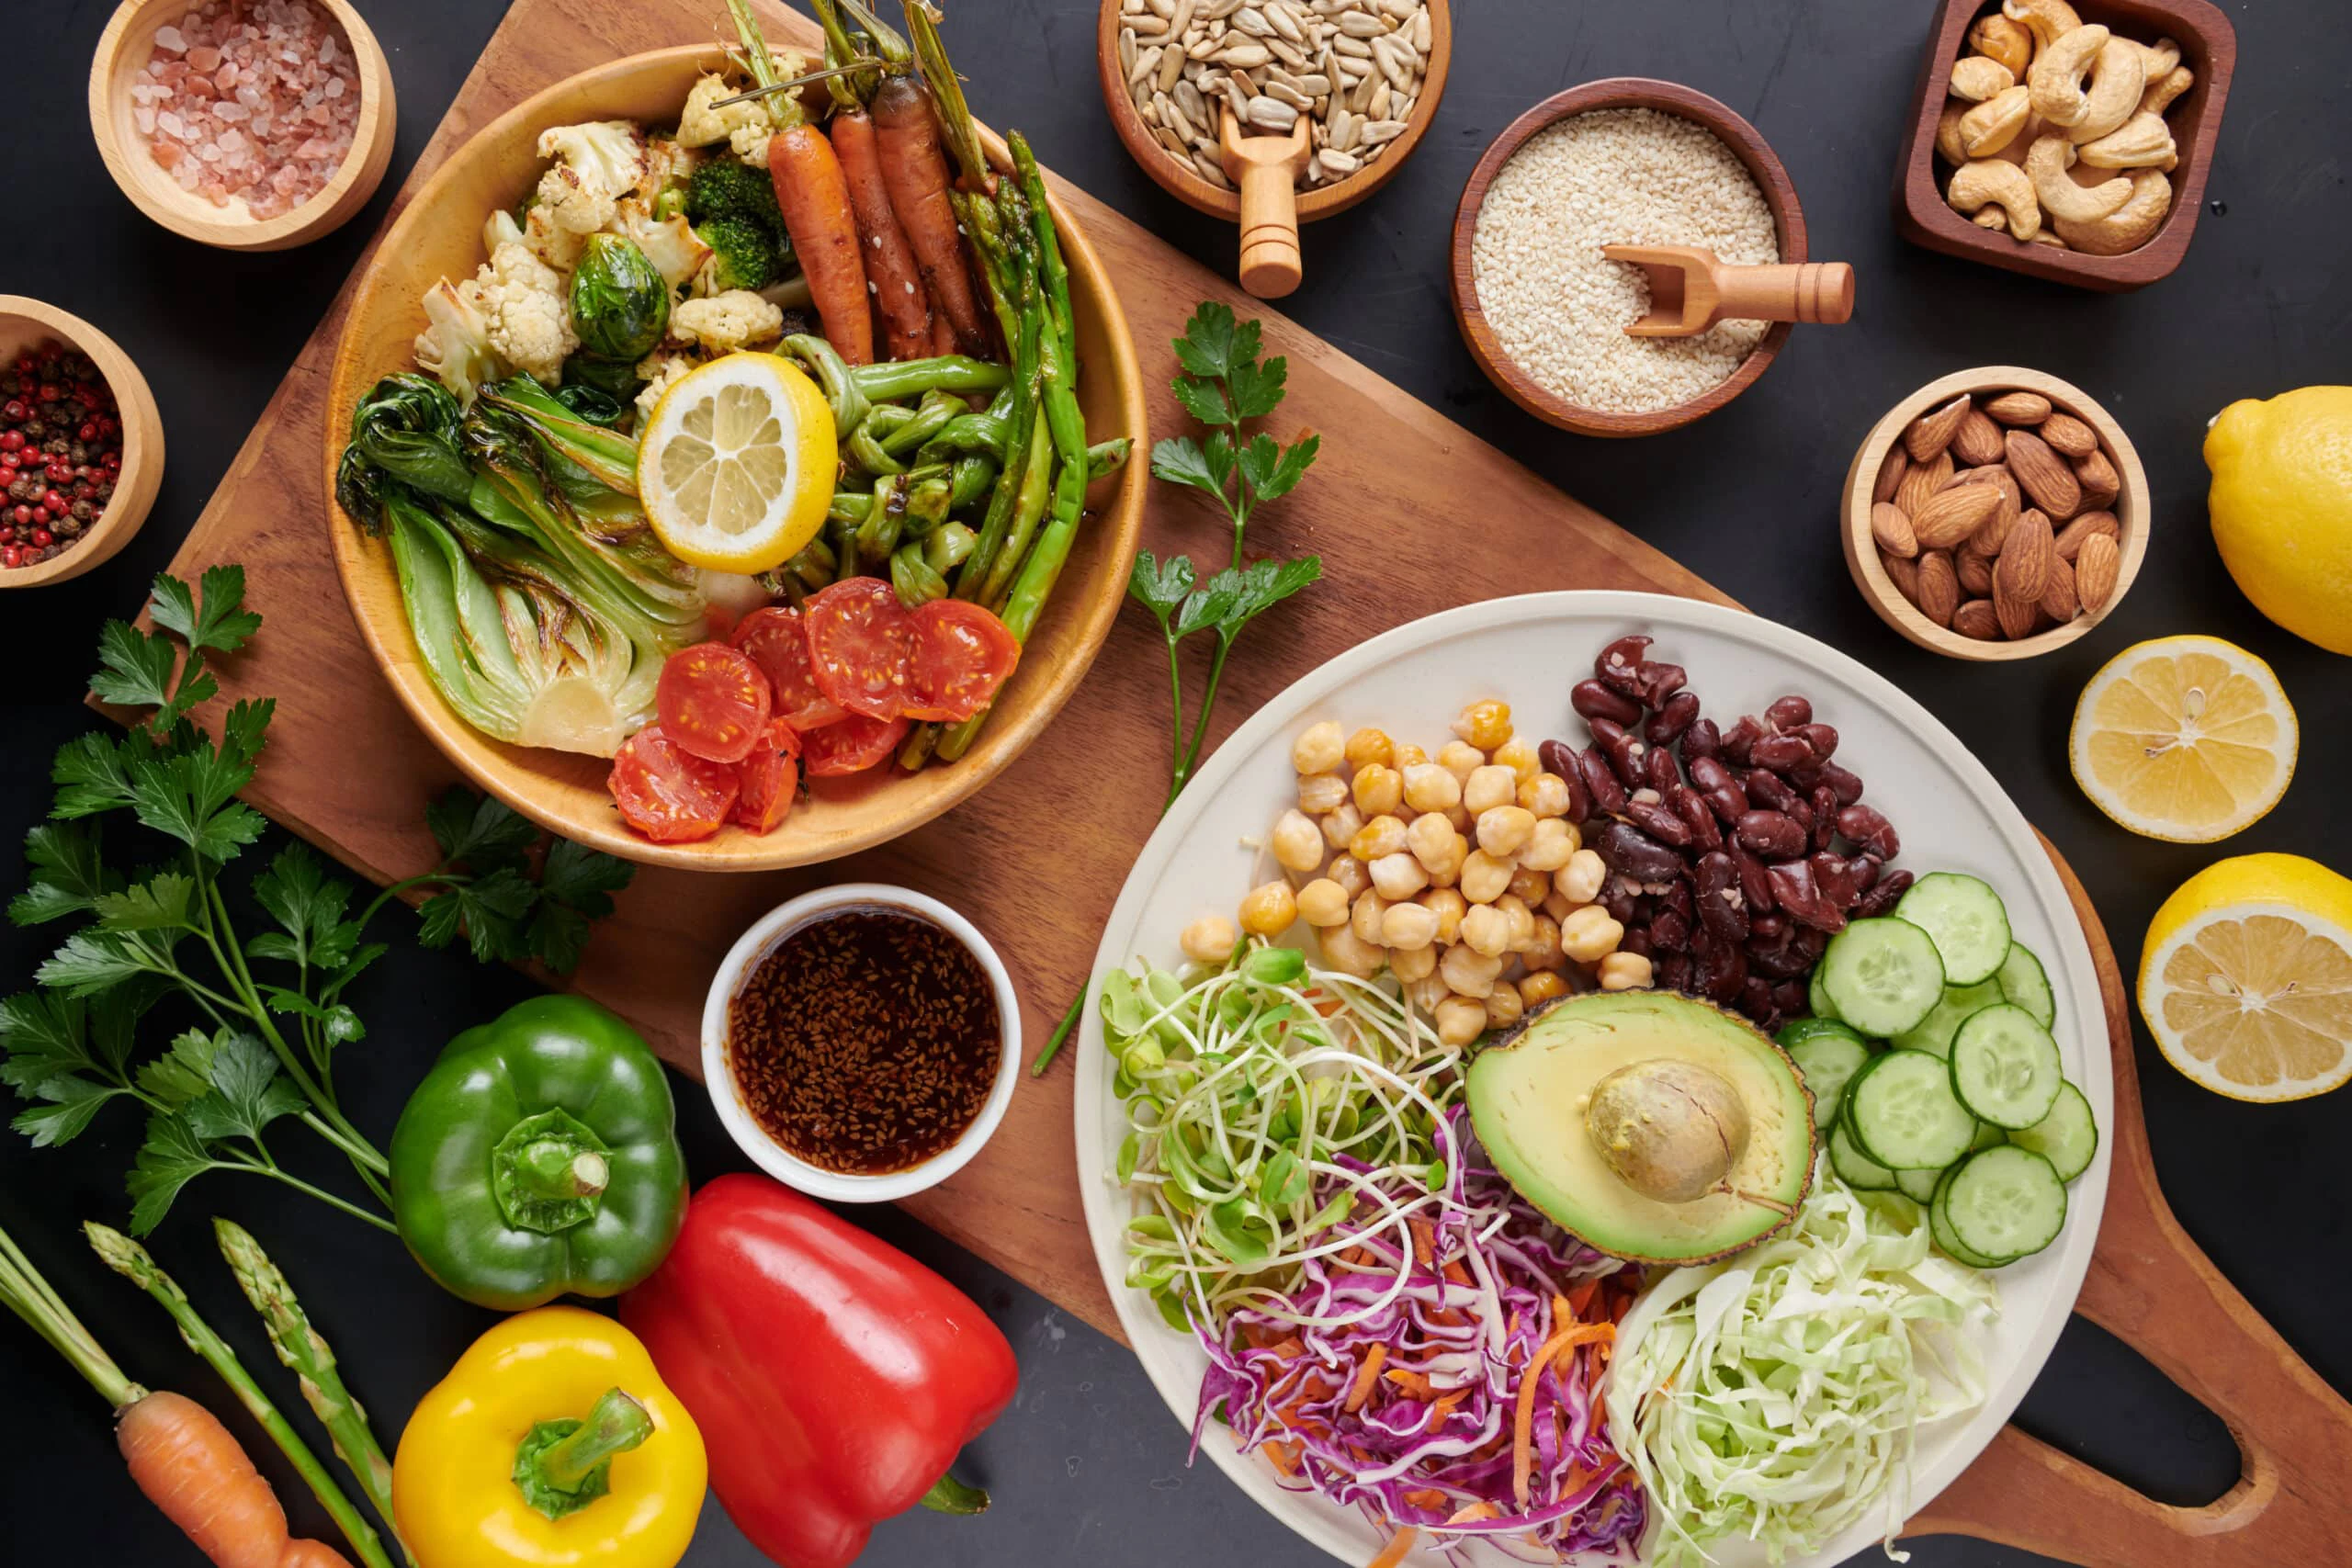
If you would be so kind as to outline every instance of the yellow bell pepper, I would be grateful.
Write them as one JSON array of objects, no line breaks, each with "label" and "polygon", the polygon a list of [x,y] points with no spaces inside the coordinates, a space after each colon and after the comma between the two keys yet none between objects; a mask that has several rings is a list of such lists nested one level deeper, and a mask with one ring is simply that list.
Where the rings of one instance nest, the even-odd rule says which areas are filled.
[{"label": "yellow bell pepper", "polygon": [[399,1529],[421,1568],[674,1568],[691,1540],[707,1487],[707,1455],[699,1430],[683,1404],[666,1389],[641,1341],[611,1318],[571,1307],[549,1306],[509,1317],[479,1338],[419,1404],[402,1434],[393,1466],[393,1506]]}]

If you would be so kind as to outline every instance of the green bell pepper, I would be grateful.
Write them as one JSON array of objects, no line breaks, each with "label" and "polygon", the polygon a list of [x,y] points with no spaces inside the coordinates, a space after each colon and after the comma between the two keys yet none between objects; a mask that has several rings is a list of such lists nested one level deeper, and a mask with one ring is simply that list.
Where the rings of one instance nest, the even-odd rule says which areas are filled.
[{"label": "green bell pepper", "polygon": [[393,1212],[401,1236],[421,1267],[446,1290],[478,1305],[511,1313],[535,1307],[567,1292],[599,1297],[616,1295],[650,1275],[668,1253],[682,1225],[688,1188],[671,1091],[661,1065],[639,1036],[614,1013],[584,998],[553,994],[527,1000],[453,1039],[407,1102],[389,1150]]}]

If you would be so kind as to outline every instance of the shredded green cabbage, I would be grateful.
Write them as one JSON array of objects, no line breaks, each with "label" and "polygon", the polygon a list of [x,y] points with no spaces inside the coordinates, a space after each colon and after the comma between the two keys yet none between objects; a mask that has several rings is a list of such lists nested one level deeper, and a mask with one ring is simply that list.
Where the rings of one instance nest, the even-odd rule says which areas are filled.
[{"label": "shredded green cabbage", "polygon": [[1739,1535],[1763,1542],[1771,1563],[1817,1550],[1885,1498],[1887,1555],[1907,1561],[1893,1543],[1908,1512],[1909,1468],[1917,1427],[1975,1408],[1986,1390],[1971,1334],[1998,1314],[1997,1295],[1987,1277],[1932,1252],[1925,1215],[1895,1195],[1857,1195],[1822,1162],[1809,1196],[1788,1232],[1718,1265],[1673,1270],[1646,1292],[1623,1323],[1607,1393],[1608,1427],[1650,1495],[1657,1532],[1645,1561],[1668,1568],[1712,1562],[1706,1544]]}]

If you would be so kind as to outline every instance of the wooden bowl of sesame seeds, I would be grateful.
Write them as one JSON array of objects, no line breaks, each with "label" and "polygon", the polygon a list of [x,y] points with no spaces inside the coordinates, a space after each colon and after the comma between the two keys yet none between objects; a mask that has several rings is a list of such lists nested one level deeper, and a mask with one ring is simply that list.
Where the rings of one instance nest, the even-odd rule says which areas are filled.
[{"label": "wooden bowl of sesame seeds", "polygon": [[1579,405],[1546,386],[1511,357],[1479,298],[1474,242],[1487,197],[1506,164],[1532,140],[1571,118],[1605,110],[1650,110],[1693,123],[1708,133],[1747,170],[1768,214],[1779,254],[1751,258],[1795,265],[1808,260],[1807,233],[1800,203],[1785,168],[1754,127],[1712,96],[1676,84],[1644,78],[1612,78],[1588,83],[1545,99],[1513,121],[1486,151],[1465,185],[1453,226],[1451,278],[1457,321],[1473,355],[1491,380],[1520,407],[1541,420],[1578,434],[1606,437],[1642,436],[1679,428],[1725,405],[1760,378],[1790,336],[1791,323],[1772,324],[1721,379],[1668,406],[1625,412]]}]

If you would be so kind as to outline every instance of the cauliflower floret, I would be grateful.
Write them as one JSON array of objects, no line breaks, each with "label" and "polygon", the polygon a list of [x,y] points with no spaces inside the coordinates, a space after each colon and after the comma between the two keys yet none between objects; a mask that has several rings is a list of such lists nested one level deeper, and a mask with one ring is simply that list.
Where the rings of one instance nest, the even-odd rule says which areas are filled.
[{"label": "cauliflower floret", "polygon": [[666,186],[685,186],[702,161],[702,153],[673,140],[656,138],[648,142],[647,173],[632,194],[650,204]]},{"label": "cauliflower floret", "polygon": [[738,289],[708,298],[685,299],[673,309],[669,329],[672,339],[695,344],[710,352],[723,353],[776,338],[782,331],[783,312],[755,292]]},{"label": "cauliflower floret", "polygon": [[[758,167],[766,167],[768,141],[778,127],[777,114],[788,122],[797,118],[799,111],[789,94],[773,95],[766,99],[749,100],[721,108],[712,107],[741,91],[719,75],[707,74],[697,81],[681,112],[677,141],[689,147],[705,147],[725,141],[737,157]],[[808,73],[811,67],[810,58],[794,51],[773,51],[771,56],[779,78],[789,79]],[[768,106],[786,99],[772,116]]]},{"label": "cauliflower floret", "polygon": [[664,392],[697,367],[698,361],[684,354],[657,354],[646,358],[636,367],[636,374],[648,381],[634,399],[640,433]]},{"label": "cauliflower floret", "polygon": [[423,305],[430,324],[413,342],[413,354],[419,368],[436,377],[463,405],[469,407],[481,382],[501,377],[505,371],[492,345],[490,323],[479,305],[480,285],[471,280],[462,287],[453,286],[445,276],[424,297]]},{"label": "cauliflower floret", "polygon": [[538,156],[555,160],[539,180],[533,214],[545,211],[556,226],[580,236],[595,232],[611,223],[617,200],[636,188],[648,174],[649,155],[643,137],[634,122],[616,119],[551,128],[540,134],[536,148]]},{"label": "cauliflower floret", "polygon": [[673,289],[693,278],[711,254],[710,248],[698,238],[683,213],[662,220],[653,218],[649,203],[638,197],[628,197],[618,203],[610,231],[633,242]]},{"label": "cauliflower floret", "polygon": [[564,277],[536,256],[526,245],[510,242],[501,245],[465,289],[472,290],[472,302],[488,324],[488,344],[508,364],[551,388],[560,383],[562,363],[580,344],[571,322]]}]

